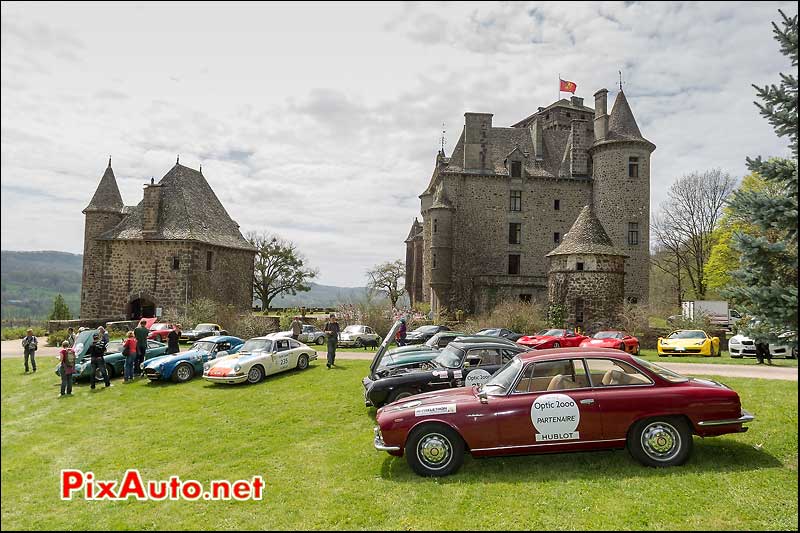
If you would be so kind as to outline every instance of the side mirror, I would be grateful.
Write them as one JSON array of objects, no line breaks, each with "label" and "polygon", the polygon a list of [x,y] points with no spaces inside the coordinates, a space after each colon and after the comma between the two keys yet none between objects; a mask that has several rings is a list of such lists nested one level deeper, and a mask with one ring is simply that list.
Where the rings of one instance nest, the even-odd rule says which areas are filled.
[{"label": "side mirror", "polygon": [[477,394],[478,398],[479,398],[481,403],[483,404],[487,404],[488,402],[488,395],[485,389],[481,389]]}]

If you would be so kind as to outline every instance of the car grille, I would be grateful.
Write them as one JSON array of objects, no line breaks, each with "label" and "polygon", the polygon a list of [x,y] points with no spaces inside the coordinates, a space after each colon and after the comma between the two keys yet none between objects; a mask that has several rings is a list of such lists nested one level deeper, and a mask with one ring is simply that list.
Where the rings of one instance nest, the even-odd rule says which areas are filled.
[{"label": "car grille", "polygon": [[754,345],[754,341],[750,340],[743,340],[742,343],[743,345],[752,346]]},{"label": "car grille", "polygon": [[675,353],[679,354],[690,353],[700,353],[702,350],[702,348],[686,348],[682,350],[677,350],[672,347],[662,347],[662,352],[667,353]]}]

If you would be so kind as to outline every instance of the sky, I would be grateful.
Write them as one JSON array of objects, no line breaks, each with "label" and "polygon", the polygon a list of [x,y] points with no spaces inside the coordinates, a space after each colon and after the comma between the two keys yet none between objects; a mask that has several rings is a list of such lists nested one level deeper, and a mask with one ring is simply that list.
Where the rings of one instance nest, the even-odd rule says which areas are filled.
[{"label": "sky", "polygon": [[577,94],[591,107],[596,89],[609,89],[609,110],[618,89],[618,70],[623,70],[623,87],[643,135],[658,146],[652,157],[651,209],[656,211],[672,181],[684,174],[718,167],[739,178],[746,174],[746,156],[789,156],[786,142],[778,138],[754,105],[753,84],[773,83],[792,68],[772,37],[771,21],[779,20],[778,9],[797,14],[796,2],[643,3],[638,2],[424,3],[44,3],[3,2],[0,76],[2,241],[3,250],[54,250],[83,252],[83,214],[110,157],[124,203],[135,206],[142,198],[142,185],[167,173],[176,162],[202,171],[240,230],[275,233],[294,242],[318,273],[317,283],[342,286],[364,285],[368,267],[405,256],[404,240],[419,209],[419,196],[430,179],[445,124],[445,151],[449,155],[463,128],[464,112],[492,112],[495,126],[508,126],[557,100],[559,76],[577,83]]}]

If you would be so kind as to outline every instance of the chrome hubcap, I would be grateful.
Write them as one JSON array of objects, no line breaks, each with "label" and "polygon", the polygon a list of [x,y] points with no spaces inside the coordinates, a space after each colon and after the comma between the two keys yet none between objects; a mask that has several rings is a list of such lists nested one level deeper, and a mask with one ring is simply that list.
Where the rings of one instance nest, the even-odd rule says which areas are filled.
[{"label": "chrome hubcap", "polygon": [[188,367],[184,366],[182,366],[177,369],[178,377],[181,380],[186,380],[189,378],[190,374]]},{"label": "chrome hubcap", "polygon": [[452,453],[451,445],[448,439],[442,435],[437,433],[432,433],[425,436],[419,443],[417,449],[419,459],[428,467],[435,470],[443,468],[449,464]]},{"label": "chrome hubcap", "polygon": [[253,367],[248,373],[248,380],[251,382],[258,382],[260,378],[260,372],[257,368]]},{"label": "chrome hubcap", "polygon": [[641,440],[643,449],[648,456],[658,461],[667,461],[675,457],[681,449],[681,438],[679,432],[672,426],[665,422],[654,422],[646,427],[642,433]]}]

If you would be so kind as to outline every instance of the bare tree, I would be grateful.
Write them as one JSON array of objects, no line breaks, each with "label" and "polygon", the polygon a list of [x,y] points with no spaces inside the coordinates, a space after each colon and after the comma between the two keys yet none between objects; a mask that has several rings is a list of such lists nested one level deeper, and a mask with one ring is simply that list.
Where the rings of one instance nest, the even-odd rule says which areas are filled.
[{"label": "bare tree", "polygon": [[704,277],[704,267],[709,258],[713,244],[712,233],[719,221],[727,198],[733,191],[736,185],[736,180],[718,168],[701,173],[695,172],[681,177],[670,186],[667,199],[661,204],[660,209],[653,221],[653,232],[658,248],[666,251],[671,258],[664,265],[668,268],[674,268],[679,284],[681,272],[685,273],[697,298],[705,298],[706,284]]},{"label": "bare tree", "polygon": [[393,262],[388,262],[376,265],[371,269],[366,272],[369,280],[367,285],[369,289],[385,291],[393,307],[396,307],[396,303],[406,292],[404,286],[401,281],[405,276],[405,263],[401,260],[397,260]]},{"label": "bare tree", "polygon": [[285,293],[294,295],[298,292],[305,292],[310,290],[309,281],[318,275],[317,270],[306,267],[304,259],[294,244],[275,235],[251,232],[246,237],[256,248],[254,279],[254,295],[262,301],[262,309],[266,311],[270,309],[271,302],[275,297]]}]

